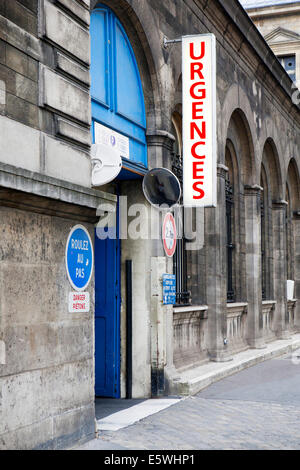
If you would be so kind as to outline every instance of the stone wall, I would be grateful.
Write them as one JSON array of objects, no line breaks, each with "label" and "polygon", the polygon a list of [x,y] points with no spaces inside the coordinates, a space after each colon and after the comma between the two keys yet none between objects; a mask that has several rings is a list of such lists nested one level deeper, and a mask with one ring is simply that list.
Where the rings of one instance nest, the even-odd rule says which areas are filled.
[{"label": "stone wall", "polygon": [[[93,239],[97,205],[107,197],[103,192],[90,189],[91,168],[89,150],[90,143],[89,46],[89,2],[64,0],[55,2],[32,0],[0,1],[0,208],[1,230],[0,253],[0,445],[0,449],[56,449],[70,447],[76,442],[94,437],[94,283],[93,278],[88,289],[91,300],[90,312],[86,314],[68,313],[68,296],[72,289],[65,269],[65,246],[71,227],[81,222],[88,228]],[[110,202],[115,202],[115,197],[111,195]]]},{"label": "stone wall", "polygon": [[[2,90],[0,106],[1,158],[1,162],[5,163],[84,186],[90,187],[91,169],[89,153],[89,146],[91,142],[89,129],[91,118],[90,110],[89,75],[90,50],[89,45],[89,14],[87,2],[65,1],[51,3],[47,0],[0,2],[0,89]],[[22,144],[23,153],[19,151]]]},{"label": "stone wall", "polygon": [[[71,289],[65,267],[65,244],[70,230],[77,220],[56,217],[0,206],[1,227],[0,258],[1,293],[0,314],[0,338],[4,341],[6,353],[5,364],[0,365],[0,388],[1,392],[0,413],[0,449],[63,448],[72,445],[74,441],[93,437],[94,431],[93,319],[94,301],[93,282],[88,289],[92,300],[90,314],[68,313],[68,296]],[[93,239],[93,225],[85,224]]]}]

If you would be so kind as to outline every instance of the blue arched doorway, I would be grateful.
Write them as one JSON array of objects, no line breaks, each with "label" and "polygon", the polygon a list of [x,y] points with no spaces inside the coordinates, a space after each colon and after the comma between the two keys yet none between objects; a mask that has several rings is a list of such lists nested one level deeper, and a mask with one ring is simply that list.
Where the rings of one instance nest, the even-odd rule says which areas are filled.
[{"label": "blue arched doorway", "polygon": [[92,126],[93,136],[95,140],[95,124],[99,123],[121,134],[129,139],[129,156],[123,156],[123,169],[121,177],[129,179],[135,174],[125,173],[125,168],[134,172],[138,171],[142,174],[147,169],[146,121],[144,99],[140,75],[134,53],[122,24],[113,12],[107,6],[99,6],[92,12],[90,29],[91,39],[91,85],[92,107]]},{"label": "blue arched doorway", "polygon": [[[134,53],[122,24],[110,8],[103,5],[98,5],[91,14],[90,34],[91,38],[91,86],[92,108],[92,127],[93,143],[101,143],[96,140],[114,131],[124,143],[124,153],[122,153],[122,169],[118,181],[141,178],[147,169],[146,122],[144,100],[141,79]],[[95,234],[95,396],[113,397],[120,398],[120,240],[99,240]]]}]

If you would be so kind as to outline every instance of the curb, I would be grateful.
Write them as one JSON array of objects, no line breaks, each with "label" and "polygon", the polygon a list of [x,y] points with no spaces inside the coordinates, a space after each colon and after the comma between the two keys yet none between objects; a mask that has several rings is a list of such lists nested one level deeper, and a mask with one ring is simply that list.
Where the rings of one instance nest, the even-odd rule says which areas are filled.
[{"label": "curb", "polygon": [[[249,349],[234,356],[233,362],[222,363],[223,367],[218,363],[209,363],[194,369],[195,373],[195,376],[188,379],[183,376],[187,373],[192,376],[193,370],[185,371],[182,376],[173,382],[173,387],[179,395],[184,396],[194,395],[216,382],[255,365],[274,358],[290,353],[300,348],[300,336],[298,333],[297,338],[286,340],[278,340],[268,345],[262,350]],[[208,365],[213,369],[217,369],[209,372],[204,372]],[[283,341],[289,344],[280,345]],[[252,357],[243,358],[243,356],[251,356],[252,351]]]}]

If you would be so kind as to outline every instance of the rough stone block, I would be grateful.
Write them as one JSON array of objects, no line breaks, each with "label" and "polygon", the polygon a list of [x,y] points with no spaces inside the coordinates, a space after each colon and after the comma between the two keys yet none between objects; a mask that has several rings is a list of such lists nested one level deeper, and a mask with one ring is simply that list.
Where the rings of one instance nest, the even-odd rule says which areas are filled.
[{"label": "rough stone block", "polygon": [[37,83],[36,83],[20,74],[16,74],[16,95],[24,100],[36,105],[38,104],[38,88]]},{"label": "rough stone block", "polygon": [[13,46],[29,55],[35,59],[40,61],[41,55],[41,45],[39,40],[31,34],[27,32],[15,24],[11,21],[7,19],[0,15],[0,38]]},{"label": "rough stone block", "polygon": [[15,76],[15,72],[7,67],[3,65],[0,65],[0,80],[4,81],[6,85],[6,91],[9,93],[15,94],[16,90],[16,86],[15,81],[16,83]]},{"label": "rough stone block", "polygon": [[39,131],[3,116],[0,116],[0,137],[1,147],[0,158],[1,162],[6,163],[33,171],[39,171],[40,165],[40,148]]},{"label": "rough stone block", "polygon": [[10,20],[21,28],[30,33],[35,35],[37,32],[37,17],[30,11],[26,8],[19,2],[14,2],[10,1],[6,3],[6,7],[5,16]]},{"label": "rough stone block", "polygon": [[53,421],[53,433],[54,441],[53,443],[54,449],[64,449],[72,447],[75,443],[79,442],[88,437],[91,439],[95,437],[95,432],[94,405],[90,406],[84,407],[71,411],[55,417]]},{"label": "rough stone block", "polygon": [[88,64],[90,63],[90,40],[88,31],[82,27],[76,22],[55,6],[46,0],[42,0],[40,14],[40,36],[45,37],[69,52],[76,57]]},{"label": "rough stone block", "polygon": [[72,0],[56,0],[58,4],[61,4],[68,9],[76,16],[89,26],[90,23],[90,15],[89,11],[85,8],[79,5],[76,1]]},{"label": "rough stone block", "polygon": [[[85,319],[86,315],[82,315],[83,318],[74,320],[74,315],[69,314],[69,319],[63,322],[54,322],[35,324],[31,323],[29,315],[24,315],[23,320],[23,324],[16,325],[12,327],[8,327],[3,330],[3,334],[5,339],[7,352],[6,357],[6,363],[2,372],[5,375],[11,375],[20,373],[25,370],[27,371],[57,366],[64,363],[69,363],[75,360],[80,361],[87,360],[92,357],[93,351],[93,333],[92,322]],[[43,296],[41,295],[38,305],[43,303]],[[67,311],[67,299],[65,299],[64,306]],[[36,315],[33,321],[37,321]],[[25,322],[29,317],[29,323]],[[14,322],[15,318],[11,317]],[[22,321],[21,317],[18,321]]]},{"label": "rough stone block", "polygon": [[57,127],[57,132],[58,134],[76,141],[86,145],[91,145],[91,135],[90,131],[62,118],[58,117],[56,121]]},{"label": "rough stone block", "polygon": [[67,57],[59,52],[57,52],[57,68],[65,72],[79,80],[83,82],[84,84],[89,85],[90,83],[90,75],[88,70],[77,63],[71,60]]},{"label": "rough stone block", "polygon": [[18,0],[18,2],[25,6],[28,9],[35,13],[37,13],[38,5],[38,0]]},{"label": "rough stone block", "polygon": [[[31,424],[40,422],[52,416],[58,415],[82,406],[92,405],[94,401],[93,359],[85,361],[71,363],[45,369],[37,370],[32,371],[0,378],[0,388],[2,391],[2,401],[0,427],[0,435]],[[0,366],[0,374],[2,366]]]},{"label": "rough stone block", "polygon": [[[37,106],[16,96],[12,94],[7,93],[6,99],[7,101],[6,105],[7,115],[18,121],[22,122],[27,125],[33,127],[38,128],[39,124],[39,110]],[[19,146],[20,140],[16,139]],[[25,164],[19,165],[24,168],[24,165]],[[20,146],[19,149],[20,152]]]},{"label": "rough stone block", "polygon": [[38,80],[39,69],[39,65],[37,61],[36,60],[29,57],[28,58],[28,69],[27,76],[32,80],[37,82]]},{"label": "rough stone block", "polygon": [[75,149],[69,145],[64,144],[48,136],[45,136],[45,173],[50,176],[84,186],[91,187],[91,163],[89,155],[84,152]]},{"label": "rough stone block", "polygon": [[88,93],[68,80],[62,77],[48,68],[41,66],[40,69],[40,106],[47,106],[79,120],[89,125],[91,122],[91,106],[89,93]]},{"label": "rough stone block", "polygon": [[[46,275],[47,268],[42,269],[37,266],[8,266],[3,263],[3,279],[1,291],[2,297],[9,288],[11,294],[5,297],[1,305],[2,309],[1,316],[1,322],[2,328],[20,324],[32,324],[40,322],[43,314],[43,321],[51,320],[54,316],[56,312],[50,313],[44,303],[48,300],[48,290],[52,284],[51,280],[47,280]],[[41,283],[44,284],[47,286],[44,290],[44,294],[41,294]],[[8,288],[14,280],[15,286]],[[9,330],[6,335],[10,335]],[[66,300],[63,304],[66,304]]]},{"label": "rough stone block", "polygon": [[[2,265],[11,266],[11,275],[13,275],[13,269],[16,269],[16,276],[19,269],[29,266],[41,269],[43,266],[57,263],[58,257],[53,257],[52,243],[56,249],[55,241],[50,237],[54,234],[59,237],[64,231],[64,226],[61,221],[62,226],[61,231],[53,229],[54,224],[49,216],[44,216],[34,213],[24,212],[1,206],[0,211],[0,215],[2,226],[2,235],[0,239],[0,260]],[[20,281],[25,273],[20,273]],[[62,247],[59,256],[63,255],[63,249]],[[67,225],[64,232],[68,233]],[[12,282],[12,287],[17,283]]]},{"label": "rough stone block", "polygon": [[34,449],[43,450],[53,450],[53,442],[52,438],[53,434],[53,418],[49,418],[39,423],[34,423],[24,427],[19,427],[0,435],[0,450],[30,450]]},{"label": "rough stone block", "polygon": [[5,81],[1,80],[0,81],[0,106],[2,106],[4,107],[6,103],[6,85]]},{"label": "rough stone block", "polygon": [[6,58],[6,43],[2,40],[0,40],[0,63],[5,64]]},{"label": "rough stone block", "polygon": [[[29,57],[28,55],[14,47],[8,44],[6,46],[6,63],[7,67],[32,80],[37,81],[38,77],[38,65],[37,61]],[[0,47],[1,50],[1,44]]]},{"label": "rough stone block", "polygon": [[28,64],[28,56],[14,47],[8,44],[7,43],[6,50],[6,65],[10,68],[18,72],[23,75],[27,76]]}]

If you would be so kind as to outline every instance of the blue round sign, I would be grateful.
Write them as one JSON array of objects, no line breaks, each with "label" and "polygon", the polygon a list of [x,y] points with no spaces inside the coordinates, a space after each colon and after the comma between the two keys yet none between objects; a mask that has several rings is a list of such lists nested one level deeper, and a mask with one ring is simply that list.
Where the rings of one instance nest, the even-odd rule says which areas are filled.
[{"label": "blue round sign", "polygon": [[69,235],[66,246],[66,268],[69,280],[73,288],[77,291],[83,291],[89,283],[92,275],[93,267],[93,245],[89,234],[85,227],[81,225],[75,225],[72,229]]}]

